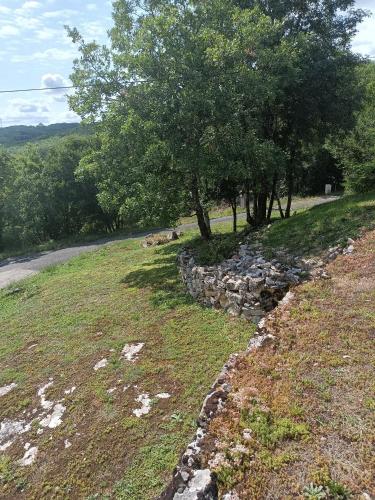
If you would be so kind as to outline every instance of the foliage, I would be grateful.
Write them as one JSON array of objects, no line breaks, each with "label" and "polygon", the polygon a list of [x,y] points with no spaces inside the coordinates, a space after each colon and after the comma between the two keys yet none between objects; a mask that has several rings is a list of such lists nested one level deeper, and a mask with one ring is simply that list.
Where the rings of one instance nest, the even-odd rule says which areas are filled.
[{"label": "foliage", "polygon": [[[350,40],[365,13],[352,9],[352,0],[296,4],[288,1],[283,3],[222,0],[197,2],[193,0],[144,0],[140,6],[136,0],[114,1],[114,28],[110,31],[108,47],[86,42],[76,29],[68,29],[72,40],[79,46],[80,58],[75,61],[72,79],[78,91],[70,99],[71,108],[88,121],[100,121],[103,139],[100,151],[81,162],[83,176],[87,171],[94,176],[103,209],[112,211],[112,217],[125,217],[134,212],[143,220],[162,212],[164,220],[173,220],[190,205],[196,213],[202,238],[210,239],[211,231],[207,209],[210,201],[218,196],[233,201],[240,191],[246,192],[248,222],[255,225],[264,224],[272,205],[279,192],[284,190],[288,193],[287,218],[290,214],[291,198],[301,176],[303,162],[325,142],[326,136],[351,127],[358,97],[354,70],[358,60],[350,51]],[[250,192],[253,199],[252,214],[250,208]]]},{"label": "foliage", "polygon": [[327,498],[327,495],[323,487],[324,486],[316,486],[312,483],[310,484],[304,488],[304,497],[309,500],[322,500]]},{"label": "foliage", "polygon": [[[0,363],[3,368],[0,374],[0,386],[16,381],[20,389],[1,401],[0,419],[11,418],[33,409],[34,397],[43,380],[54,377],[54,395],[63,395],[67,409],[62,426],[54,430],[54,439],[50,440],[33,432],[33,443],[40,448],[40,456],[32,467],[14,467],[27,478],[24,493],[27,497],[58,495],[86,498],[91,494],[133,500],[154,498],[159,495],[171,476],[181,451],[191,440],[202,400],[231,352],[244,350],[256,326],[240,320],[229,319],[225,313],[202,308],[185,294],[178,275],[175,256],[183,244],[196,235],[195,231],[184,236],[181,242],[173,242],[162,247],[142,248],[140,239],[130,240],[87,253],[64,264],[42,272],[23,283],[21,292],[12,295],[0,290]],[[12,475],[13,463],[20,457],[11,455],[12,464],[0,461],[0,496],[16,497],[17,478]],[[161,392],[170,392],[171,398],[153,404],[149,415],[137,419],[133,414],[138,394],[147,393],[152,397]],[[136,363],[119,362],[124,344],[144,342],[145,346]],[[63,445],[65,439],[70,439],[75,453],[55,453],[57,439]],[[109,361],[107,369],[94,372],[93,366],[105,356]],[[18,409],[19,401],[26,395],[31,396],[27,407]],[[64,390],[77,386],[75,393],[64,397]],[[107,390],[116,386],[117,390],[109,398]],[[32,357],[28,347],[36,343]],[[18,360],[11,366],[6,365],[9,359]],[[46,482],[50,489],[48,493],[43,490]]]},{"label": "foliage", "polygon": [[0,145],[7,147],[22,146],[29,142],[33,142],[70,135],[73,133],[78,134],[87,134],[91,131],[89,127],[85,127],[77,123],[56,123],[58,124],[32,126],[18,125],[0,128]]},{"label": "foliage", "polygon": [[4,150],[0,149],[0,251],[2,247],[2,237],[4,225],[4,214],[5,206],[8,194],[9,187],[9,183],[11,172],[11,159],[9,154]]},{"label": "foliage", "polygon": [[4,242],[7,246],[34,244],[51,239],[56,239],[79,233],[86,225],[91,227],[96,225],[104,227],[107,223],[105,215],[100,208],[96,198],[97,190],[93,183],[76,181],[75,171],[83,154],[95,146],[95,139],[90,137],[72,136],[57,140],[48,147],[29,145],[23,149],[11,155],[3,153],[0,160],[7,165],[5,185],[2,191],[2,204],[3,224],[2,231]]},{"label": "foliage", "polygon": [[324,499],[339,500],[348,500],[351,496],[350,492],[346,487],[341,484],[330,479],[322,485],[316,485],[312,483],[305,487],[303,491],[304,497],[308,500],[320,500]]},{"label": "foliage", "polygon": [[[353,8],[353,0],[325,0],[321,2],[283,2],[228,0],[201,1],[191,0],[118,0],[113,3],[114,27],[109,33],[108,47],[85,41],[76,28],[67,28],[71,39],[78,46],[79,58],[75,60],[72,78],[76,91],[70,98],[70,107],[92,126],[77,129],[77,134],[95,130],[98,136],[51,139],[16,151],[9,157],[1,153],[0,231],[6,245],[37,244],[91,231],[111,231],[138,226],[168,226],[176,224],[182,214],[195,212],[202,239],[212,238],[209,211],[213,204],[224,200],[230,203],[234,215],[233,228],[237,232],[237,200],[240,193],[245,195],[247,224],[257,228],[271,221],[274,203],[279,202],[281,217],[290,218],[293,193],[319,192],[325,183],[341,179],[337,159],[345,166],[347,187],[356,191],[370,190],[375,182],[373,144],[373,65],[365,64],[351,51],[351,39],[365,12]],[[79,125],[58,124],[49,126],[2,129],[9,144],[63,134]],[[228,240],[208,250],[207,262],[226,256],[234,244]],[[331,144],[343,137],[344,160],[326,147],[328,136]],[[287,206],[283,213],[278,199],[287,194]],[[347,135],[357,118],[356,130]]]},{"label": "foliage", "polygon": [[304,438],[310,434],[306,424],[296,423],[288,418],[275,418],[271,412],[262,411],[261,409],[255,408],[253,411],[243,410],[241,416],[241,425],[245,428],[249,428],[253,431],[256,438],[261,444],[267,448],[272,450],[282,441],[291,439],[292,440]]},{"label": "foliage", "polygon": [[359,83],[364,95],[361,108],[356,117],[356,124],[354,129],[344,137],[340,134],[337,139],[333,139],[330,146],[333,153],[341,163],[344,169],[345,175],[346,190],[357,193],[364,193],[375,189],[375,63],[369,62],[360,66],[357,71],[358,75]]}]

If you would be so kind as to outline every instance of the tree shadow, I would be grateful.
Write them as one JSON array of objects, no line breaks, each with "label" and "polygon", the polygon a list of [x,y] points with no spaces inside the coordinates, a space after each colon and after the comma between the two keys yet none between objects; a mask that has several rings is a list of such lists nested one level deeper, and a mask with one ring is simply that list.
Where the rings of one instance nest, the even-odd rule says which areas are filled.
[{"label": "tree shadow", "polygon": [[177,265],[177,255],[179,251],[183,247],[183,243],[171,243],[159,248],[155,252],[155,258],[151,261],[143,263],[141,268],[130,272],[123,277],[120,282],[128,287],[140,289],[146,289],[151,290],[150,302],[155,307],[166,310],[173,309],[179,306],[191,304],[194,302],[192,298],[187,292],[179,276]]}]

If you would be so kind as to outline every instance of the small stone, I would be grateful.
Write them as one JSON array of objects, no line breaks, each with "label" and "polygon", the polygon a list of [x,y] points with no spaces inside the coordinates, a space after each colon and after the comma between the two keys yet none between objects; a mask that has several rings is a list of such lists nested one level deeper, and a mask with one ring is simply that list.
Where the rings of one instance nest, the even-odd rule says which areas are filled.
[{"label": "small stone", "polygon": [[17,384],[15,383],[11,383],[11,384],[1,387],[0,388],[0,397],[4,396],[10,392],[17,387]]},{"label": "small stone", "polygon": [[96,371],[97,371],[102,368],[105,368],[108,364],[108,360],[106,358],[102,359],[102,360],[95,364],[94,369]]},{"label": "small stone", "polygon": [[139,343],[137,344],[126,344],[123,349],[121,355],[122,358],[126,360],[131,362],[135,362],[138,356],[138,355],[143,348],[144,347],[144,343]]},{"label": "small stone", "polygon": [[250,429],[244,429],[243,434],[243,438],[248,441],[252,439],[252,430]]},{"label": "small stone", "polygon": [[186,482],[189,480],[190,476],[190,474],[189,473],[185,471],[181,471],[181,473],[180,474],[183,481]]},{"label": "small stone", "polygon": [[167,399],[171,397],[172,396],[168,393],[160,393],[155,396],[155,397],[159,399]]},{"label": "small stone", "polygon": [[38,447],[33,447],[28,449],[27,450],[22,459],[19,460],[18,463],[21,467],[29,466],[33,464],[36,458],[38,451]]}]

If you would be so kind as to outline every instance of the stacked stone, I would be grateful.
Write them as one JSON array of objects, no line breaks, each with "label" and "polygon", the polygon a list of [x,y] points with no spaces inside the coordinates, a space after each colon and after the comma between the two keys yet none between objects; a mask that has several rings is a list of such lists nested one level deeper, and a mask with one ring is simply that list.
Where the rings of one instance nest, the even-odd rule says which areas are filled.
[{"label": "stacked stone", "polygon": [[257,322],[263,317],[265,313],[271,311],[289,290],[290,286],[301,282],[304,272],[302,268],[294,265],[283,263],[276,259],[269,260],[264,257],[257,245],[241,245],[237,254],[231,258],[215,266],[198,266],[192,252],[186,249],[178,256],[178,263],[182,279],[189,293],[197,300],[207,306],[225,310],[233,316],[242,316],[249,320]]}]

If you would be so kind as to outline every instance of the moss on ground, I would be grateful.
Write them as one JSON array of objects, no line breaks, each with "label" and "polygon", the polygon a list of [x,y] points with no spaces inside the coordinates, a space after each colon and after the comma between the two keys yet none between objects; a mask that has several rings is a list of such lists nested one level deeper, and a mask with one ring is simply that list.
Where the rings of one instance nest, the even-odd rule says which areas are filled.
[{"label": "moss on ground", "polygon": [[[36,425],[5,452],[1,467],[0,496],[15,498],[19,495],[19,485],[22,479],[23,495],[49,498],[53,495],[79,498],[94,495],[131,499],[152,498],[162,490],[168,480],[182,450],[195,431],[195,421],[204,397],[222,366],[232,352],[244,349],[254,330],[253,326],[242,320],[231,319],[225,313],[203,308],[186,295],[178,276],[175,253],[195,234],[190,233],[182,240],[161,247],[142,249],[140,239],[112,245],[91,253],[84,254],[60,266],[53,267],[16,285],[21,290],[16,294],[0,293],[0,385],[16,382],[19,387],[1,399],[0,419],[21,419],[40,404],[36,392],[52,376],[55,384],[48,390],[47,397],[56,401],[64,397],[66,409],[61,426],[38,436]],[[23,445],[26,441],[40,447],[35,465],[21,469],[15,462],[24,455]],[[144,341],[144,347],[135,363],[126,363],[119,358],[124,344]],[[131,412],[140,405],[135,399],[142,393],[149,393],[152,399],[151,411],[140,420]],[[93,366],[103,358],[108,358],[108,367],[95,372]],[[156,401],[155,394],[169,392],[172,398]],[[73,394],[66,396],[63,392],[73,386],[78,387]],[[73,445],[65,450],[64,443],[67,438]],[[108,389],[115,387],[116,391],[109,394]]]}]

